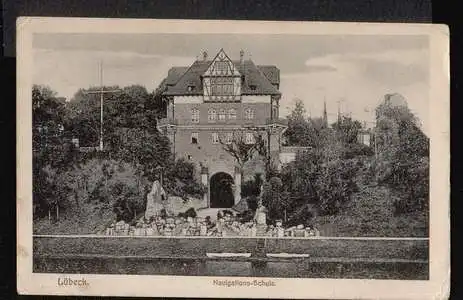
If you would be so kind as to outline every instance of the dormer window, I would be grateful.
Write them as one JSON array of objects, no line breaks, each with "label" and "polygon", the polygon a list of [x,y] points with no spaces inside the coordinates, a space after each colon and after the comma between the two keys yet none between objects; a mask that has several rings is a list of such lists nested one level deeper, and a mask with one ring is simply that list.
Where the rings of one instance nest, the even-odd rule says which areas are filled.
[{"label": "dormer window", "polygon": [[250,85],[250,89],[253,91],[255,91],[257,89],[256,85]]}]

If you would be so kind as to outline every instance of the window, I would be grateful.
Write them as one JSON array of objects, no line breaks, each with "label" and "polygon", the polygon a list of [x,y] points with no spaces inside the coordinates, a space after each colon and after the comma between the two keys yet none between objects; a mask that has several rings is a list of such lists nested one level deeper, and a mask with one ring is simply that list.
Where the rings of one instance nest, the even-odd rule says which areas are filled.
[{"label": "window", "polygon": [[226,117],[226,114],[224,109],[220,109],[219,111],[218,118],[219,121],[225,121]]},{"label": "window", "polygon": [[188,91],[190,92],[194,91],[195,87],[196,86],[190,85],[188,87]]},{"label": "window", "polygon": [[219,74],[226,74],[228,70],[229,66],[227,62],[225,61],[216,61],[214,65],[215,71]]},{"label": "window", "polygon": [[193,132],[191,135],[191,143],[193,144],[197,144],[199,143],[198,132]]},{"label": "window", "polygon": [[194,108],[193,110],[192,108],[191,115],[191,121],[194,123],[199,123],[200,117],[200,111],[198,109]]},{"label": "window", "polygon": [[234,109],[230,109],[228,112],[228,116],[230,120],[236,120],[236,110]]},{"label": "window", "polygon": [[250,85],[250,89],[253,91],[257,90],[256,89],[256,85]]},{"label": "window", "polygon": [[253,109],[249,109],[249,108],[245,110],[245,119],[249,120],[254,119],[254,111]]},{"label": "window", "polygon": [[192,160],[192,156],[191,155],[187,155],[187,159],[190,160]]},{"label": "window", "polygon": [[234,85],[234,81],[233,77],[214,77],[216,78],[211,78],[211,95],[214,96],[231,96],[233,95]]},{"label": "window", "polygon": [[212,133],[212,144],[218,144],[219,142],[219,137],[218,133],[214,132],[216,133]]},{"label": "window", "polygon": [[233,133],[231,132],[227,132],[225,136],[225,143],[227,144],[231,144],[233,140]]},{"label": "window", "polygon": [[215,121],[217,118],[217,113],[215,109],[210,109],[208,112],[208,121],[211,122],[215,122]]},{"label": "window", "polygon": [[247,132],[245,135],[245,143],[248,144],[253,144],[255,143],[254,136],[252,132]]}]

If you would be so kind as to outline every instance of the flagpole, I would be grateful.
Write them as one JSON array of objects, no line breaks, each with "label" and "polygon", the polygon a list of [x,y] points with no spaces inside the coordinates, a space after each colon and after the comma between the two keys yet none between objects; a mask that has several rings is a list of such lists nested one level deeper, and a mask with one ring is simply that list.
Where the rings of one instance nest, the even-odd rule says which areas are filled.
[{"label": "flagpole", "polygon": [[103,151],[104,147],[103,142],[103,64],[101,60],[100,62],[100,85],[101,89],[100,98],[100,151]]},{"label": "flagpole", "polygon": [[98,151],[103,151],[104,149],[104,144],[103,142],[104,138],[103,133],[104,101],[104,95],[105,93],[109,93],[122,92],[122,90],[118,89],[112,89],[104,90],[103,83],[103,62],[104,61],[100,60],[99,65],[100,88],[96,90],[84,92],[86,94],[99,94],[100,96],[100,120],[99,141],[99,147],[96,148],[100,150]]}]

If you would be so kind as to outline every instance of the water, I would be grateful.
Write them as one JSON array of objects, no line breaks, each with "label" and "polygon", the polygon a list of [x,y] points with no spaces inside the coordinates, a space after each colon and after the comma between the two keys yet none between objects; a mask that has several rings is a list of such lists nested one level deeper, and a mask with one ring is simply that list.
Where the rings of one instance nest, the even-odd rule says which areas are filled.
[{"label": "water", "polygon": [[251,261],[219,259],[185,259],[157,258],[153,259],[143,258],[112,258],[96,257],[92,258],[64,257],[57,258],[47,257],[34,257],[34,273],[63,273],[86,274],[117,274],[158,275],[199,276],[227,276],[260,277],[303,278],[331,278],[366,279],[391,279],[414,280],[428,280],[428,264],[416,262],[366,262],[350,263],[328,262],[317,262],[301,259],[288,260],[288,259],[261,261]]}]

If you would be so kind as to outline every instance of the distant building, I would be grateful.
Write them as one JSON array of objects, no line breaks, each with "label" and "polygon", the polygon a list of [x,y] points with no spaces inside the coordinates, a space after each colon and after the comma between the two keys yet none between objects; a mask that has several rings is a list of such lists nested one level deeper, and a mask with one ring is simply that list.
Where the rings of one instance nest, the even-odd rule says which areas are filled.
[{"label": "distant building", "polygon": [[357,136],[357,142],[363,144],[367,146],[371,146],[372,135],[371,130],[367,129],[364,129],[360,130]]},{"label": "distant building", "polygon": [[[178,66],[170,69],[160,88],[163,100],[166,104],[166,118],[158,121],[158,129],[170,139],[173,153],[178,157],[182,157],[195,163],[201,175],[202,182],[210,188],[206,199],[211,207],[228,207],[239,202],[241,190],[241,170],[237,166],[234,158],[223,149],[222,143],[230,143],[238,137],[243,138],[245,142],[250,144],[255,142],[255,131],[261,132],[272,157],[278,160],[281,147],[282,132],[286,129],[285,122],[279,119],[279,110],[281,94],[279,90],[280,80],[280,70],[274,65],[256,65],[251,59],[245,59],[243,50],[238,60],[233,60],[221,49],[211,60],[205,52],[202,59],[198,59],[189,66]],[[209,192],[218,188],[224,180],[232,181],[234,203],[225,203],[218,197]]]}]

